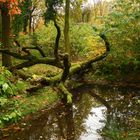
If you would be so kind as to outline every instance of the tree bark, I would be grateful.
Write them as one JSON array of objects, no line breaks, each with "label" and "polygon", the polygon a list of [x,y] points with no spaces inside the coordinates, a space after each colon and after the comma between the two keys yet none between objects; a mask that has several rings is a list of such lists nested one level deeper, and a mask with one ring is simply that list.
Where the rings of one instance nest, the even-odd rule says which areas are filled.
[{"label": "tree bark", "polygon": [[24,18],[23,24],[24,22],[23,27],[23,31],[26,35],[27,34],[27,30],[28,22],[28,17],[26,15]]},{"label": "tree bark", "polygon": [[57,23],[55,19],[54,21],[54,25],[57,31],[57,35],[55,41],[54,55],[57,61],[58,60],[59,61],[58,51],[59,45],[59,41],[61,36],[61,32],[60,28]]},{"label": "tree bark", "polygon": [[32,13],[30,11],[29,16],[29,35],[31,35],[32,31]]},{"label": "tree bark", "polygon": [[[1,3],[0,6],[0,46],[1,48],[2,38],[2,22],[1,9]],[[0,62],[2,58],[1,57],[1,53],[0,56]]]},{"label": "tree bark", "polygon": [[[7,4],[3,4],[3,6],[1,10],[2,22],[2,43],[3,49],[7,49],[10,50],[10,16],[8,12]],[[2,65],[6,67],[10,67],[12,64],[11,56],[4,53],[2,53]]]}]

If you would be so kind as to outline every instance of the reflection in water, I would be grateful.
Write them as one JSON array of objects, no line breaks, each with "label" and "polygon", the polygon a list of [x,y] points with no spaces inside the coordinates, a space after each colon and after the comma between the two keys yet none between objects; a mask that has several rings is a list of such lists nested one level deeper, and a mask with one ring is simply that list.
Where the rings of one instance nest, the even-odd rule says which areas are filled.
[{"label": "reflection in water", "polygon": [[[58,106],[48,111],[43,110],[39,115],[25,122],[20,124],[19,127],[22,128],[18,132],[13,128],[7,132],[3,131],[4,135],[8,135],[5,140],[63,140],[96,140],[103,139],[96,130],[100,130],[103,128],[104,131],[109,128],[113,129],[112,124],[119,125],[116,127],[124,131],[129,131],[132,127],[138,130],[140,125],[136,125],[132,119],[136,119],[140,116],[139,109],[139,105],[136,101],[140,97],[135,94],[129,91],[119,91],[116,89],[94,88],[90,89],[90,87],[83,89],[75,91],[74,95],[73,104],[64,105],[64,103],[59,104]],[[77,91],[81,94],[77,95]],[[105,106],[110,109],[107,110]],[[101,97],[96,97],[99,95]],[[90,94],[84,94],[89,93]],[[106,125],[105,123],[106,120]]]},{"label": "reflection in water", "polygon": [[[42,114],[38,117],[30,121],[26,122],[28,124],[23,123],[20,125],[21,129],[21,131],[16,133],[12,129],[9,133],[9,137],[7,137],[7,139],[12,140],[42,140],[79,140],[94,140],[98,140],[100,137],[96,130],[102,128],[105,124],[98,121],[104,119],[102,112],[102,110],[106,108],[104,107],[95,107],[98,105],[95,101],[93,97],[92,99],[91,96],[87,94],[81,94],[81,97],[77,99],[74,99],[74,104],[69,104],[65,105],[61,103],[55,108],[51,110],[46,112],[42,112]],[[91,131],[94,130],[93,132]]]},{"label": "reflection in water", "polygon": [[105,118],[103,112],[107,110],[106,109],[105,107],[95,107],[97,108],[92,108],[90,113],[87,119],[86,121],[85,119],[86,133],[84,133],[80,136],[80,140],[98,140],[102,138],[98,133],[97,130],[101,130],[104,126]]},{"label": "reflection in water", "polygon": [[123,88],[119,90],[116,88],[112,89],[97,87],[92,90],[92,91],[99,94],[100,95],[111,105],[111,110],[108,110],[107,115],[107,120],[106,125],[103,130],[103,135],[110,138],[107,139],[109,140],[139,140],[140,138],[140,113],[139,109],[140,103],[139,104],[140,96],[139,91],[129,90]]}]

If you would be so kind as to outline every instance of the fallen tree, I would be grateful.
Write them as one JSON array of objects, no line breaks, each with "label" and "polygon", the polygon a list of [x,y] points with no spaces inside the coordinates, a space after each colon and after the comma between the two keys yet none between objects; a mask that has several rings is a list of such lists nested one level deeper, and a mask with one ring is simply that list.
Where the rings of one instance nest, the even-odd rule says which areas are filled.
[{"label": "fallen tree", "polygon": [[[8,68],[10,71],[18,73],[18,70],[23,68],[32,66],[36,64],[45,64],[54,66],[61,69],[63,71],[56,75],[51,77],[46,77],[48,76],[41,78],[43,77],[36,79],[38,80],[31,81],[35,84],[34,86],[26,90],[30,92],[33,91],[34,91],[45,86],[54,85],[52,86],[57,86],[60,91],[65,95],[70,102],[71,96],[71,95],[69,91],[67,89],[66,81],[71,80],[71,78],[75,76],[76,75],[81,75],[87,72],[92,66],[92,64],[98,61],[102,60],[109,54],[110,48],[109,49],[110,45],[104,33],[100,34],[100,37],[104,40],[105,48],[105,52],[102,54],[89,60],[72,65],[69,59],[69,55],[67,54],[59,54],[58,51],[58,47],[60,36],[60,30],[55,20],[54,24],[57,30],[57,33],[54,52],[54,57],[51,58],[47,57],[41,48],[35,46],[34,48],[26,47],[27,48],[24,47],[21,49],[24,53],[19,52],[21,53],[13,52],[8,50],[0,49],[0,51],[1,53],[9,55],[17,59],[23,60],[25,61],[21,63]],[[32,55],[30,51],[31,49],[35,49],[40,52],[41,56],[40,58],[36,57],[37,56]],[[19,76],[24,75],[24,73],[19,73]],[[25,74],[25,80],[29,76]]]},{"label": "fallen tree", "polygon": [[[74,77],[76,77],[76,75],[80,75],[82,77],[83,74],[89,71],[92,66],[92,64],[96,62],[104,59],[108,54],[110,50],[109,46],[110,46],[108,41],[104,33],[101,33],[99,36],[104,40],[105,48],[105,52],[102,54],[96,57],[94,57],[89,60],[75,64],[71,64],[71,62],[69,58],[69,54],[65,53],[63,54],[59,52],[59,42],[61,35],[61,31],[59,26],[57,22],[57,17],[59,12],[56,10],[60,9],[58,7],[62,8],[63,4],[63,0],[57,0],[49,1],[45,1],[46,8],[45,19],[46,23],[50,21],[50,20],[53,21],[57,34],[55,40],[54,53],[53,57],[47,57],[47,56],[40,46],[36,43],[36,38],[34,38],[34,44],[31,45],[35,47],[33,47],[27,46],[29,47],[22,47],[19,42],[15,39],[14,40],[14,44],[21,50],[18,52],[12,51],[10,50],[0,49],[0,53],[14,57],[14,58],[22,60],[22,62],[13,66],[8,67],[8,69],[14,73],[18,74],[21,77],[25,79],[32,77],[23,72],[19,71],[20,70],[26,67],[26,68],[37,64],[44,64],[51,65],[60,69],[61,69],[61,72],[57,74],[50,77],[46,76],[35,79],[34,80],[30,82],[34,85],[30,88],[26,90],[28,91],[34,91],[45,86],[49,86],[49,85],[53,86],[57,86],[59,90],[63,93],[63,94],[65,98],[66,96],[69,101],[71,99],[71,95],[67,88],[67,83]],[[40,53],[40,57],[38,57],[32,54],[30,50],[36,50]]]}]

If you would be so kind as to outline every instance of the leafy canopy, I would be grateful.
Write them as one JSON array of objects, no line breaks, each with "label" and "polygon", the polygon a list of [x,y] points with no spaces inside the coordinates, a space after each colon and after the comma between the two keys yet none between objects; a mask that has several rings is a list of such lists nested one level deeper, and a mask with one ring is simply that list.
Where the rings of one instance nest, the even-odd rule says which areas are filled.
[{"label": "leafy canopy", "polygon": [[63,0],[46,0],[46,5],[47,9],[46,13],[45,18],[46,21],[53,20],[55,19],[58,11],[61,6],[62,6]]},{"label": "leafy canopy", "polygon": [[21,3],[22,1],[23,0],[17,1],[19,0],[0,0],[0,4],[3,4],[1,3],[6,4],[7,7],[9,11],[10,16],[11,15],[20,14],[21,12],[21,11],[18,6],[20,1]]}]

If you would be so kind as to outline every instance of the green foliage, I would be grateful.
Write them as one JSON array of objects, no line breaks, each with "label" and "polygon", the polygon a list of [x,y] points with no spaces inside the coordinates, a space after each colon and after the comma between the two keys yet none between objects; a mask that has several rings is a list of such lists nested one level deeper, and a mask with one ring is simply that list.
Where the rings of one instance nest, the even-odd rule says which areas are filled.
[{"label": "green foliage", "polygon": [[108,38],[112,46],[111,48],[112,50],[112,56],[116,58],[114,59],[120,60],[121,63],[123,60],[135,58],[140,59],[139,52],[140,54],[140,38],[139,33],[140,35],[139,20],[140,14],[139,2],[138,0],[134,1],[126,0],[116,0],[118,1],[114,2],[114,5],[110,13],[105,19],[105,27],[108,32],[107,31]]},{"label": "green foliage", "polygon": [[[94,28],[90,25],[82,23],[80,24],[74,24],[72,23],[70,27],[70,40],[71,44],[72,57],[79,57],[83,58],[87,57],[96,56],[96,55],[101,53],[104,48],[104,45],[102,40],[101,39],[93,29]],[[32,46],[34,42],[34,37],[36,40],[36,44],[37,44],[42,47],[42,48],[47,55],[53,55],[53,51],[55,42],[56,34],[56,30],[54,26],[53,22],[51,22],[46,25],[48,26],[43,26],[43,25],[36,30],[35,33],[31,36],[23,34],[20,34],[18,40],[22,47],[23,46]],[[64,40],[63,31],[62,31],[60,41],[59,50],[64,51],[63,45],[64,47]],[[63,25],[59,23],[61,28],[61,30]],[[37,55],[39,54],[35,53],[33,54]],[[32,51],[33,53],[33,50]]]},{"label": "green foliage", "polygon": [[5,115],[2,119],[3,121],[8,122],[17,122],[17,121],[21,116],[21,112],[20,112],[16,110],[13,111],[9,114]]},{"label": "green foliage", "polygon": [[2,97],[0,97],[0,108],[1,112],[0,117],[0,127],[1,127],[5,124],[13,122],[17,122],[21,117],[22,116],[21,111],[16,108],[17,105],[18,107],[19,102],[18,104],[18,100],[10,98]]},{"label": "green foliage", "polygon": [[8,99],[4,97],[0,97],[0,108],[5,105],[8,101]]},{"label": "green foliage", "polygon": [[20,80],[18,80],[15,85],[17,89],[15,90],[19,93],[24,93],[25,92],[27,88],[27,84],[24,82]]},{"label": "green foliage", "polygon": [[82,8],[81,10],[82,5],[85,0],[77,0],[75,1],[71,1],[72,8],[70,10],[70,14],[73,21],[77,23],[80,22],[82,22]]},{"label": "green foliage", "polygon": [[[78,24],[76,25],[71,25],[70,32],[70,38],[72,52],[73,56],[77,56],[78,59],[79,55],[81,57],[89,57],[101,52],[97,51],[98,50],[104,48],[103,43],[99,36],[97,36],[92,27],[93,26],[91,26],[87,24]],[[53,24],[53,22],[51,22],[46,26],[42,26],[38,29],[35,32],[33,36],[26,35],[22,34],[19,36],[18,41],[20,42],[21,46],[31,46],[32,42],[33,44],[33,39],[36,38],[36,42],[39,46],[40,45],[47,55],[52,55],[53,53],[54,46],[56,34],[56,30]],[[62,51],[65,49],[63,48],[64,44],[63,31],[60,40],[60,44],[59,49]],[[64,25],[59,25],[62,26]]]},{"label": "green foliage", "polygon": [[12,27],[14,34],[18,35],[19,32],[23,30],[21,29],[25,28],[23,27],[28,25],[28,23],[29,18],[31,11],[32,13],[31,7],[32,9],[32,1],[30,0],[25,0],[19,4],[19,6],[21,10],[22,11],[20,15],[15,15],[15,17],[12,23],[13,26]]},{"label": "green foliage", "polygon": [[48,25],[47,23],[47,26],[43,26],[37,30],[36,31],[34,34],[34,36],[36,39],[36,43],[40,45],[40,47],[41,45],[43,49],[47,55],[52,53],[54,48],[54,44],[56,35],[56,31],[54,26],[52,22],[51,21]]},{"label": "green foliage", "polygon": [[21,118],[22,115],[21,112],[17,110],[12,110],[14,111],[10,112],[7,114],[3,116],[0,116],[0,127],[1,127],[6,123],[8,123],[13,122],[11,123],[16,122]]},{"label": "green foliage", "polygon": [[[12,99],[12,97],[13,97],[19,93],[19,91],[22,92],[24,91],[26,87],[25,88],[25,83],[21,82],[23,81],[17,80],[15,78],[10,71],[9,71],[3,67],[0,67],[0,108],[2,112],[0,115],[0,128],[4,123],[11,122],[16,122],[21,116],[21,115],[20,111],[15,110],[15,108],[13,111],[13,107],[16,106],[17,102],[17,101]],[[6,115],[3,115],[3,113],[5,114],[6,112]],[[7,108],[6,110],[4,109]],[[11,109],[12,107],[12,111]]]},{"label": "green foliage", "polygon": [[55,20],[56,17],[58,12],[58,9],[62,6],[63,0],[46,0],[46,4],[47,10],[45,14],[45,20],[46,22],[51,20]]},{"label": "green foliage", "polygon": [[[51,22],[47,24],[47,26],[42,25],[42,26],[38,28],[32,36],[25,34],[20,33],[20,35],[17,40],[18,40],[21,45],[22,46],[26,47],[30,47],[36,45],[37,45],[41,46],[44,52],[48,55],[52,54],[53,52],[55,40],[56,34],[56,30],[53,24],[53,22]],[[38,51],[34,50],[31,50],[33,54],[38,56],[39,55]]]},{"label": "green foliage", "polygon": [[26,47],[30,47],[33,41],[32,37],[27,34],[20,33],[18,39],[17,39],[19,42],[21,46]]},{"label": "green foliage", "polygon": [[22,31],[23,27],[23,15],[15,15],[15,19],[13,20],[12,25],[13,33],[16,35],[18,35],[19,32]]},{"label": "green foliage", "polygon": [[[103,47],[103,43],[99,36],[97,36],[97,35],[94,31],[92,27],[93,26],[91,26],[87,24],[81,23],[82,24],[72,25],[71,24],[70,33],[70,38],[72,53],[73,55],[78,57],[78,56],[86,58],[84,57],[89,57],[93,56],[92,57],[98,53],[99,53],[100,53],[100,49],[104,48]],[[98,49],[98,52],[97,51]]]},{"label": "green foliage", "polygon": [[95,70],[93,78],[96,79],[97,78],[98,79],[102,78],[100,79],[105,79],[111,81],[117,80],[116,79],[117,77],[119,73],[118,74],[119,70],[119,65],[118,67],[115,63],[107,62],[109,61],[104,61],[102,64],[102,62],[95,65],[93,66],[96,67],[96,70]]},{"label": "green foliage", "polygon": [[[40,90],[39,93],[34,96],[30,96],[26,94],[24,94],[27,88],[27,84],[23,81],[12,75],[13,74],[3,67],[1,67],[0,70],[0,89],[1,87],[0,96],[0,112],[1,110],[0,117],[0,128],[7,124],[11,123],[16,122],[23,116],[36,111],[45,107],[46,107],[47,104],[51,104],[58,100],[58,97],[54,90],[50,87]],[[12,91],[7,90],[10,86],[11,90]]]},{"label": "green foliage", "polygon": [[12,73],[3,67],[0,67],[0,97],[11,97],[18,94],[18,91],[22,92],[27,88],[25,83],[21,81],[16,79],[12,74]]},{"label": "green foliage", "polygon": [[16,88],[12,82],[11,83],[12,73],[11,72],[7,70],[2,67],[0,70],[1,74],[0,75],[0,90],[1,88],[0,92],[0,96],[11,96],[16,95]]}]

